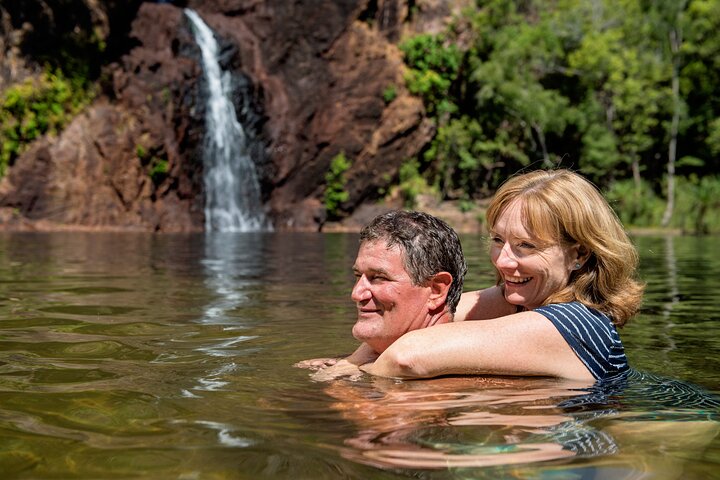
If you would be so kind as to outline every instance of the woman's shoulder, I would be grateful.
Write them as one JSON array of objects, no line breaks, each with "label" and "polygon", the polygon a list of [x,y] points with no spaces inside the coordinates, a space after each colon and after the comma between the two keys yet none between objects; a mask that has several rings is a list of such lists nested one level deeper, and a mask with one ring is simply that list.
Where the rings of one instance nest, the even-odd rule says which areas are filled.
[{"label": "woman's shoulder", "polygon": [[592,307],[590,307],[578,301],[572,301],[570,302],[550,304],[536,308],[535,311],[544,315],[562,316],[568,318],[593,320],[611,324],[613,323],[610,317],[606,314]]},{"label": "woman's shoulder", "polygon": [[537,308],[533,311],[542,315],[550,321],[586,366],[596,379],[600,379],[627,369],[628,365],[623,346],[616,329],[609,317],[601,312],[574,300],[573,302],[552,304]]}]

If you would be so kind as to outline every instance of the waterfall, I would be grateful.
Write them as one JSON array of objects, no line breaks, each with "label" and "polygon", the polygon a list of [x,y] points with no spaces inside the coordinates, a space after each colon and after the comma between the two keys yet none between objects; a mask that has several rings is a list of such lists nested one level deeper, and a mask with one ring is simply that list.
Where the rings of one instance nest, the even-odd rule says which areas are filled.
[{"label": "waterfall", "polygon": [[205,230],[210,231],[226,231],[230,232],[268,230],[272,228],[264,213],[256,168],[249,153],[248,136],[238,120],[234,106],[231,100],[232,86],[232,77],[230,72],[222,70],[218,60],[218,45],[212,31],[194,10],[184,9],[185,15],[190,19],[195,39],[201,51],[204,76],[207,84],[206,127],[203,149],[205,200]]}]

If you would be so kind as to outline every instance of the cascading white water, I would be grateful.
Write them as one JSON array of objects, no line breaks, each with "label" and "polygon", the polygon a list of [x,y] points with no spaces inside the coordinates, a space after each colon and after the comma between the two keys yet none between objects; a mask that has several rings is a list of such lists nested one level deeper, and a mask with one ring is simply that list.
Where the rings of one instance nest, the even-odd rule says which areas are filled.
[{"label": "cascading white water", "polygon": [[205,198],[205,228],[209,231],[248,231],[271,230],[271,225],[264,214],[256,168],[249,153],[247,142],[248,138],[242,126],[238,121],[233,103],[230,99],[232,80],[231,73],[222,70],[218,61],[218,46],[213,33],[196,12],[185,8],[185,13],[192,23],[195,39],[202,53],[203,70],[207,85],[206,128],[203,153]]}]

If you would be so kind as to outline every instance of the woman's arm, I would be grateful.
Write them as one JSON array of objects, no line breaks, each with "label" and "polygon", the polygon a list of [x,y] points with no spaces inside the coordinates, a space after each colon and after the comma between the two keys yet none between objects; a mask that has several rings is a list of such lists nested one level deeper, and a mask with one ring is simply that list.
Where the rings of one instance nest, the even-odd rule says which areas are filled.
[{"label": "woman's arm", "polygon": [[378,353],[371,347],[367,343],[363,342],[351,355],[344,359],[348,362],[359,366],[365,364],[374,360],[378,357]]},{"label": "woman's arm", "polygon": [[361,366],[362,370],[378,376],[408,378],[425,378],[453,374],[484,374],[538,376],[550,376],[574,379],[593,379],[591,374],[550,321],[539,313],[529,311],[489,320],[473,322],[454,322],[409,332],[396,341],[371,364]]},{"label": "woman's arm", "polygon": [[498,318],[515,313],[518,307],[510,304],[505,300],[502,288],[499,285],[481,290],[466,292],[462,294],[453,319],[456,322],[468,320],[482,320]]}]

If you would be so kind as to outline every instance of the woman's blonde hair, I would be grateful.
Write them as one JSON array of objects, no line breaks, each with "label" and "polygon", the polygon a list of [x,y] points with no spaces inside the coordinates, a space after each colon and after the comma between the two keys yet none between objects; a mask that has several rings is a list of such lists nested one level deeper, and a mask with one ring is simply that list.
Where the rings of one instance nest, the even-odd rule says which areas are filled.
[{"label": "woman's blonde hair", "polygon": [[[569,170],[560,169],[547,171],[540,170],[512,177],[499,188],[487,210],[487,227],[492,231],[499,218],[509,205],[517,200],[521,200],[524,227],[542,242],[567,246],[580,244],[580,251],[590,254],[580,269],[572,272],[568,285],[563,289],[549,296],[544,304],[578,301],[609,316],[615,325],[622,326],[639,310],[644,287],[636,278],[638,254],[617,216],[596,187],[580,175]],[[498,283],[501,282],[498,271]]]}]

